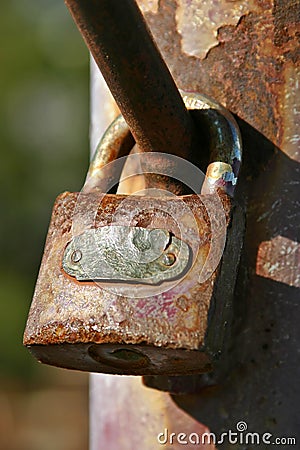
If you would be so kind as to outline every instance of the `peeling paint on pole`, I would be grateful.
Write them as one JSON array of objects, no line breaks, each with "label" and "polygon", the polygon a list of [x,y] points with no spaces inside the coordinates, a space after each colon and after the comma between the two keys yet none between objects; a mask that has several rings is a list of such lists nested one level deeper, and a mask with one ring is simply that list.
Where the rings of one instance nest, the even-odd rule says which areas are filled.
[{"label": "peeling paint on pole", "polygon": [[158,9],[158,0],[138,0],[139,7],[140,7],[143,12],[148,12],[157,13]]},{"label": "peeling paint on pole", "polygon": [[178,5],[176,13],[177,28],[182,37],[182,50],[189,55],[198,57],[202,59],[206,57],[210,49],[218,45],[218,31],[221,27],[230,25],[236,26],[240,20],[244,15],[248,14],[253,10],[255,5],[253,0],[216,0],[212,1],[208,0],[204,0],[201,2],[197,2],[189,0],[178,0]]},{"label": "peeling paint on pole", "polygon": [[300,274],[299,270],[300,264],[300,245],[299,243],[286,238],[282,236],[278,236],[270,241],[265,241],[260,244],[257,257],[257,266],[256,274],[297,288],[300,288]]},{"label": "peeling paint on pole", "polygon": [[299,93],[300,89],[300,68],[293,65],[292,61],[285,70],[285,82],[280,103],[280,114],[283,118],[284,123],[283,126],[282,147],[287,155],[294,160],[300,162],[300,155],[299,151],[300,143],[300,132],[299,128],[300,120],[300,97]]}]

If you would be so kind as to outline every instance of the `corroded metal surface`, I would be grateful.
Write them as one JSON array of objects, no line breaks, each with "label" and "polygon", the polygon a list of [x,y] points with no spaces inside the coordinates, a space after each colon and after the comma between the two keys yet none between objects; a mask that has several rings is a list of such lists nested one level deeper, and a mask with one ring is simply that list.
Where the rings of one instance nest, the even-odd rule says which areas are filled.
[{"label": "corroded metal surface", "polygon": [[88,0],[66,0],[65,2],[69,9],[109,87],[137,142],[143,151],[166,151],[176,154],[188,153],[195,144],[193,124],[185,108],[180,95],[166,65],[156,47],[135,1],[129,0]]},{"label": "corroded metal surface", "polygon": [[[291,105],[299,102],[295,93],[297,67],[299,56],[298,30],[299,26],[299,2],[295,0],[253,0],[252,6],[247,9],[246,14],[241,14],[238,23],[234,26],[223,16],[223,24],[216,29],[218,45],[210,50],[209,55],[200,57],[191,56],[183,50],[183,38],[176,20],[179,8],[185,8],[187,19],[186,26],[188,31],[189,20],[188,15],[189,7],[184,0],[161,1],[157,14],[147,13],[146,19],[173,76],[180,89],[203,93],[215,99],[260,132],[273,143],[281,147],[284,135],[292,124],[294,115],[291,109]],[[246,3],[241,1],[227,2],[191,0],[192,7],[202,12],[203,5],[214,9],[216,13],[221,14],[225,3],[228,9],[236,10]],[[161,33],[162,29],[168,30],[168,33]],[[206,32],[201,38],[206,39]]]},{"label": "corroded metal surface", "polygon": [[179,0],[176,12],[176,17],[177,29],[181,36],[182,49],[186,54],[202,58],[206,57],[210,49],[218,45],[218,31],[222,26],[237,25],[240,19],[251,11],[255,6],[254,0],[234,0],[232,1],[216,0],[212,2],[205,0],[200,2],[185,0]]},{"label": "corroded metal surface", "polygon": [[187,270],[191,257],[189,248],[185,242],[171,235],[169,231],[162,229],[149,229],[137,227],[114,226],[110,225],[95,229],[86,231],[80,235],[74,237],[65,249],[62,266],[66,273],[74,277],[79,281],[105,280],[110,281],[114,280],[128,282],[139,282],[145,284],[156,284],[181,276]]},{"label": "corroded metal surface", "polygon": [[[211,246],[212,232],[223,234],[223,217],[218,213],[220,200],[228,223],[230,219],[231,201],[227,195],[220,193],[220,198],[216,196],[206,196],[205,200],[196,195],[167,198],[160,198],[114,195],[64,193],[58,198],[54,208],[42,263],[24,337],[24,344],[32,346],[32,352],[45,362],[63,365],[64,353],[67,367],[114,373],[183,373],[207,370],[210,357],[219,352],[222,338],[222,324],[217,325],[218,333],[212,326],[212,336],[209,331],[208,314],[214,295],[217,270],[204,282],[200,282],[199,276]],[[95,205],[97,213],[94,227],[111,225],[159,228],[164,227],[178,237],[182,236],[193,252],[193,266],[182,279],[173,284],[166,284],[157,294],[152,294],[143,286],[142,295],[138,294],[138,286],[122,285],[123,294],[119,295],[119,287],[91,282],[78,282],[66,274],[61,267],[65,247],[72,238],[72,224],[75,208],[80,217],[84,218]],[[152,364],[147,368],[125,368],[105,366],[86,360],[89,347],[70,346],[68,356],[66,349],[49,347],[53,344],[74,344],[146,344],[156,347],[156,352],[152,349],[148,357]],[[202,350],[188,357],[185,350],[181,358],[174,358],[172,351],[165,353],[163,360],[168,361],[168,369],[160,360],[159,352],[165,348],[173,349]],[[219,308],[223,302],[217,302],[218,307],[210,311],[209,323],[216,324],[221,317]],[[212,205],[213,214],[207,212],[207,203]],[[82,351],[82,357],[78,359],[78,352]],[[57,362],[54,356],[57,349]]]},{"label": "corroded metal surface", "polygon": [[[148,450],[165,448],[153,441],[157,429],[152,423],[158,418],[165,423],[170,431],[187,433],[198,430],[201,422],[217,432],[233,429],[238,421],[245,420],[252,432],[270,432],[277,436],[295,435],[299,441],[299,352],[299,290],[292,286],[290,275],[279,282],[256,274],[258,251],[263,242],[271,242],[277,235],[285,238],[270,247],[268,262],[273,266],[280,260],[290,261],[289,248],[298,242],[299,156],[298,124],[299,120],[299,47],[298,40],[299,2],[295,0],[254,0],[251,7],[240,16],[238,23],[233,25],[223,16],[224,22],[214,29],[218,45],[211,49],[206,56],[192,56],[183,51],[183,40],[188,38],[180,33],[176,17],[178,10],[188,3],[180,0],[160,0],[159,7],[151,12],[150,0],[139,0],[144,4],[147,20],[178,86],[183,89],[206,94],[216,99],[239,117],[244,145],[244,162],[237,195],[245,202],[247,209],[247,231],[236,302],[236,335],[228,359],[231,375],[217,379],[208,377],[193,384],[198,389],[209,384],[215,386],[196,394],[173,398],[177,404],[170,402],[167,394],[156,393],[136,384],[138,380],[131,378],[123,379],[93,374],[91,393],[91,450],[113,449]],[[201,10],[207,5],[219,8],[220,2],[197,0],[191,0],[192,7]],[[93,110],[93,117],[104,117],[99,106]],[[212,35],[210,30],[208,36],[201,36],[201,43],[210,40]],[[236,9],[241,2],[224,2]],[[114,392],[119,392],[114,403],[110,401]],[[187,413],[183,422],[176,414]],[[245,445],[236,444],[235,448],[244,450]],[[195,445],[184,445],[188,449],[194,449]],[[118,426],[125,416],[126,424]],[[221,448],[232,448],[224,443]],[[170,391],[176,385],[171,382]]]},{"label": "corroded metal surface", "polygon": [[[207,139],[209,154],[208,161],[209,165],[206,171],[206,175],[202,189],[202,194],[211,194],[220,188],[232,196],[235,188],[242,158],[242,143],[239,128],[233,116],[217,102],[210,98],[196,93],[181,92],[184,103],[200,133]],[[110,125],[99,142],[89,168],[85,183],[83,188],[84,192],[91,192],[96,189],[100,192],[107,192],[120,177],[124,168],[123,163],[117,164],[111,164],[117,157],[125,155],[130,152],[134,141],[124,117],[120,115]],[[137,165],[137,172],[140,164],[146,187],[159,188],[177,194],[184,193],[181,184],[183,174],[185,170],[183,163],[167,157],[172,151],[165,154],[155,153],[156,157],[131,158],[131,164]],[[187,180],[192,183],[192,174]],[[195,188],[191,191],[198,192]]]},{"label": "corroded metal surface", "polygon": [[[298,288],[300,287],[300,273],[299,269],[300,265],[300,244],[296,241],[294,241],[282,236],[277,236],[269,241],[264,241],[260,244],[257,255],[256,273],[260,276]],[[279,255],[276,260],[273,258],[273,254]]]}]

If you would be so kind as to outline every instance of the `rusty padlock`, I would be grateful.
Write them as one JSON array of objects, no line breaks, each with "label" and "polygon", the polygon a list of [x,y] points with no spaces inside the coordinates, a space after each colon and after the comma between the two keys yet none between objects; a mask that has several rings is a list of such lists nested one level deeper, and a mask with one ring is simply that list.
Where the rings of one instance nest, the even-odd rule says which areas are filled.
[{"label": "rusty padlock", "polygon": [[[114,374],[141,375],[165,374],[170,375],[201,373],[211,370],[223,347],[232,314],[232,298],[241,245],[242,233],[236,220],[232,196],[241,160],[241,141],[237,124],[231,115],[217,103],[201,95],[182,93],[185,104],[192,114],[197,125],[207,127],[210,145],[210,161],[200,195],[196,194],[179,196],[125,195],[108,193],[123,168],[122,158],[116,159],[118,155],[129,152],[133,142],[128,128],[122,116],[115,120],[102,139],[90,167],[85,185],[81,193],[63,193],[56,200],[53,211],[42,262],[24,335],[24,343],[38,360],[44,363],[67,368]],[[161,155],[143,154],[142,162],[149,172],[152,166],[158,167]]]}]

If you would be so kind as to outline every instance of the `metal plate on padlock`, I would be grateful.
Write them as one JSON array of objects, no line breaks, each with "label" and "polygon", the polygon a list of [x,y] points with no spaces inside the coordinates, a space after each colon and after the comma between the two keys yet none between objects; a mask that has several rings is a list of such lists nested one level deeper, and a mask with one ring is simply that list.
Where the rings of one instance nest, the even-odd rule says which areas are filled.
[{"label": "metal plate on padlock", "polygon": [[154,284],[175,278],[183,274],[187,270],[190,259],[190,250],[188,245],[174,236],[165,229],[147,229],[139,227],[119,226],[105,226],[88,230],[72,239],[65,249],[62,266],[66,273],[80,281],[109,280],[136,282],[147,284]]}]

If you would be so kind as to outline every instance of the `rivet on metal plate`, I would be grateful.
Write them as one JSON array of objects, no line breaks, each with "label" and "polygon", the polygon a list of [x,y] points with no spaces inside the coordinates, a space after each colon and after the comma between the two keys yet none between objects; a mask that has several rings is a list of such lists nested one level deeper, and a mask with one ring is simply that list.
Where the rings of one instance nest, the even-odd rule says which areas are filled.
[{"label": "rivet on metal plate", "polygon": [[72,239],[67,245],[64,253],[62,266],[65,272],[79,281],[90,281],[97,280],[135,282],[147,284],[157,284],[183,275],[189,269],[192,251],[187,244],[164,229],[148,229],[139,227],[121,226],[105,226],[98,228],[90,229]]}]

